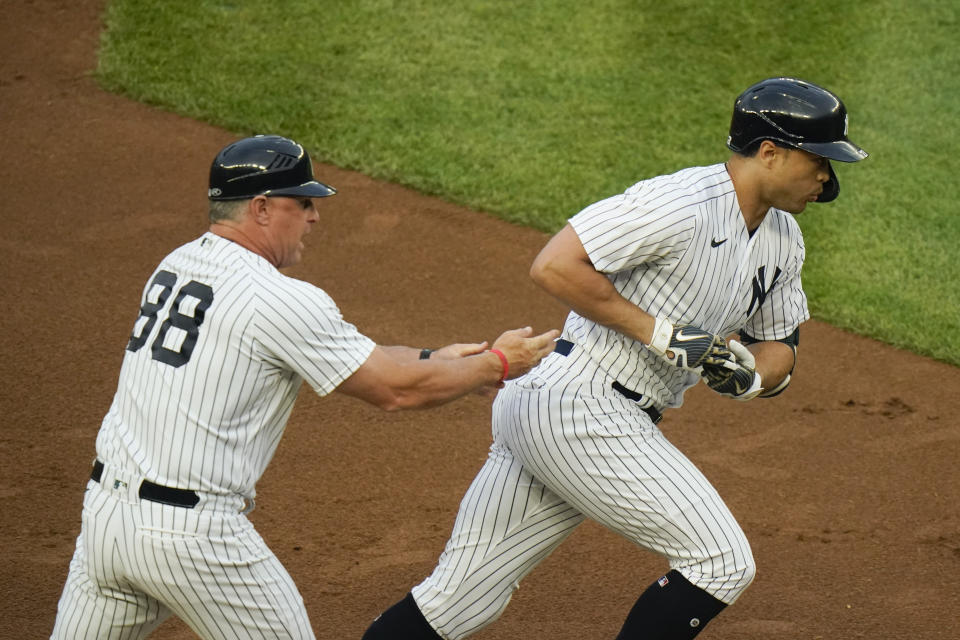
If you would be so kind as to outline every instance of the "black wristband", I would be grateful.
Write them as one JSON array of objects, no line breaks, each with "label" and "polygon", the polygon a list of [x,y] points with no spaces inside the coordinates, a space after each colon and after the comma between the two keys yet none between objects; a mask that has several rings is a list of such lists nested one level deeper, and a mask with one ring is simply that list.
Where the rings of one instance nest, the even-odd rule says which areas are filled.
[{"label": "black wristband", "polygon": [[433,351],[434,350],[428,349],[430,348],[425,348],[421,350],[419,357],[422,360],[429,359]]}]

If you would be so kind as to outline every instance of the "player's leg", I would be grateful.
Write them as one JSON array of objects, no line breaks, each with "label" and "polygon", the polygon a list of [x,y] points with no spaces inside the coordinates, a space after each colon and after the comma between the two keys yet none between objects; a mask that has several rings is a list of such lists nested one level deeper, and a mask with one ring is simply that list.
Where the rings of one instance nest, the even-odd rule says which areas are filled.
[{"label": "player's leg", "polygon": [[[669,559],[671,570],[648,587],[633,606],[616,640],[688,640],[697,636],[707,623],[738,598],[754,579],[755,565],[746,536],[725,504],[701,472],[655,428],[646,439],[651,451],[642,457],[649,460],[633,468],[647,468],[657,460],[656,467],[665,470],[664,476],[654,472],[651,479],[665,491],[657,491],[665,514],[654,519],[663,539],[647,547],[658,551]],[[610,448],[634,449],[627,441],[616,441]],[[636,527],[630,526],[619,530],[626,535],[635,535]],[[638,454],[621,451],[618,455],[625,459]]]},{"label": "player's leg", "polygon": [[170,616],[170,610],[157,600],[133,588],[125,579],[122,540],[124,527],[131,524],[123,519],[129,517],[129,506],[92,482],[85,495],[82,531],[78,538],[58,607],[56,619],[51,636],[51,640],[133,640],[147,637],[161,622]]},{"label": "player's leg", "polygon": [[363,640],[434,640],[440,637],[452,640],[466,637],[496,620],[507,605],[520,580],[557,547],[583,521],[584,517],[531,476],[502,445],[495,443],[486,462],[462,500],[451,537],[433,573],[402,600],[383,613],[367,630]]},{"label": "player's leg", "polygon": [[408,593],[403,599],[390,607],[374,620],[363,635],[362,640],[442,640],[442,638],[424,616],[411,593]]},{"label": "player's leg", "polygon": [[[661,434],[648,417],[629,400],[590,393],[589,386],[572,379],[565,385],[553,385],[549,392],[527,395],[513,422],[505,422],[504,438],[524,466],[580,512],[642,546],[665,556],[674,572],[667,574],[669,589],[655,584],[638,602],[620,638],[691,638],[727,604],[732,603],[752,581],[755,568],[747,538],[726,505],[703,474]],[[662,621],[664,635],[657,636],[653,624],[661,624],[655,614],[677,610]],[[542,424],[544,415],[555,416],[551,425]],[[682,628],[676,628],[675,620],[682,620]]]},{"label": "player's leg", "polygon": [[694,638],[708,622],[721,612],[727,605],[704,590],[692,584],[678,570],[672,570],[648,587],[633,606],[616,640],[688,640]]},{"label": "player's leg", "polygon": [[263,637],[297,640],[313,640],[314,636],[302,598],[291,577],[245,516],[217,511],[197,512],[180,507],[142,502],[143,521],[136,531],[136,547],[131,574],[141,588],[163,602],[204,640],[231,640],[248,637]]}]

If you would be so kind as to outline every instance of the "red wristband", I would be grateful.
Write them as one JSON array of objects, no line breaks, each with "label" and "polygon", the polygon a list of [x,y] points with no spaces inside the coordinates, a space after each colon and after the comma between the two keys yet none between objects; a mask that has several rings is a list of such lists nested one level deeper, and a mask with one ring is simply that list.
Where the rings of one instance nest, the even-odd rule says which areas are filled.
[{"label": "red wristband", "polygon": [[506,378],[508,374],[509,370],[509,366],[508,361],[505,355],[498,349],[489,349],[489,351],[497,355],[501,362],[503,371],[499,382],[503,382]]}]

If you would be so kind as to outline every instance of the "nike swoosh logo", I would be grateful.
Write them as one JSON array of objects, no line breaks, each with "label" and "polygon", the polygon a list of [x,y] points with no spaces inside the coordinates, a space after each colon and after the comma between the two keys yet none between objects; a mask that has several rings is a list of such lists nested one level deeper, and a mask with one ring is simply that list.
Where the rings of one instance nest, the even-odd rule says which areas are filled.
[{"label": "nike swoosh logo", "polygon": [[719,241],[715,240],[717,239],[712,239],[710,243],[712,248],[715,248],[721,245],[727,241],[727,238],[724,239]]},{"label": "nike swoosh logo", "polygon": [[704,338],[704,336],[700,334],[692,335],[683,334],[683,330],[677,332],[675,336],[675,340],[681,342],[690,341]]}]

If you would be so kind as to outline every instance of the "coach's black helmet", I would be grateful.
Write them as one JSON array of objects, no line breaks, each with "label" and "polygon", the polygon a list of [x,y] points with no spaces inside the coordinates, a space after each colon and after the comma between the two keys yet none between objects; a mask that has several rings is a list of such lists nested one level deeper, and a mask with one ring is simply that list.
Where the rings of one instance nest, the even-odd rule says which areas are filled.
[{"label": "coach's black helmet", "polygon": [[219,152],[211,165],[208,194],[210,200],[234,200],[252,198],[258,195],[300,197],[326,197],[336,193],[335,189],[314,179],[312,163],[306,150],[299,144],[289,139],[274,135],[258,135],[230,144]]},{"label": "coach's black helmet", "polygon": [[[847,138],[848,115],[844,104],[835,94],[815,84],[793,78],[779,77],[764,80],[746,89],[735,101],[727,145],[732,151],[744,153],[763,140],[771,140],[780,145],[801,149],[822,157],[843,162],[855,162],[866,158],[868,153]],[[839,194],[839,184],[831,165],[829,171],[829,178],[816,202],[830,202]]]}]

